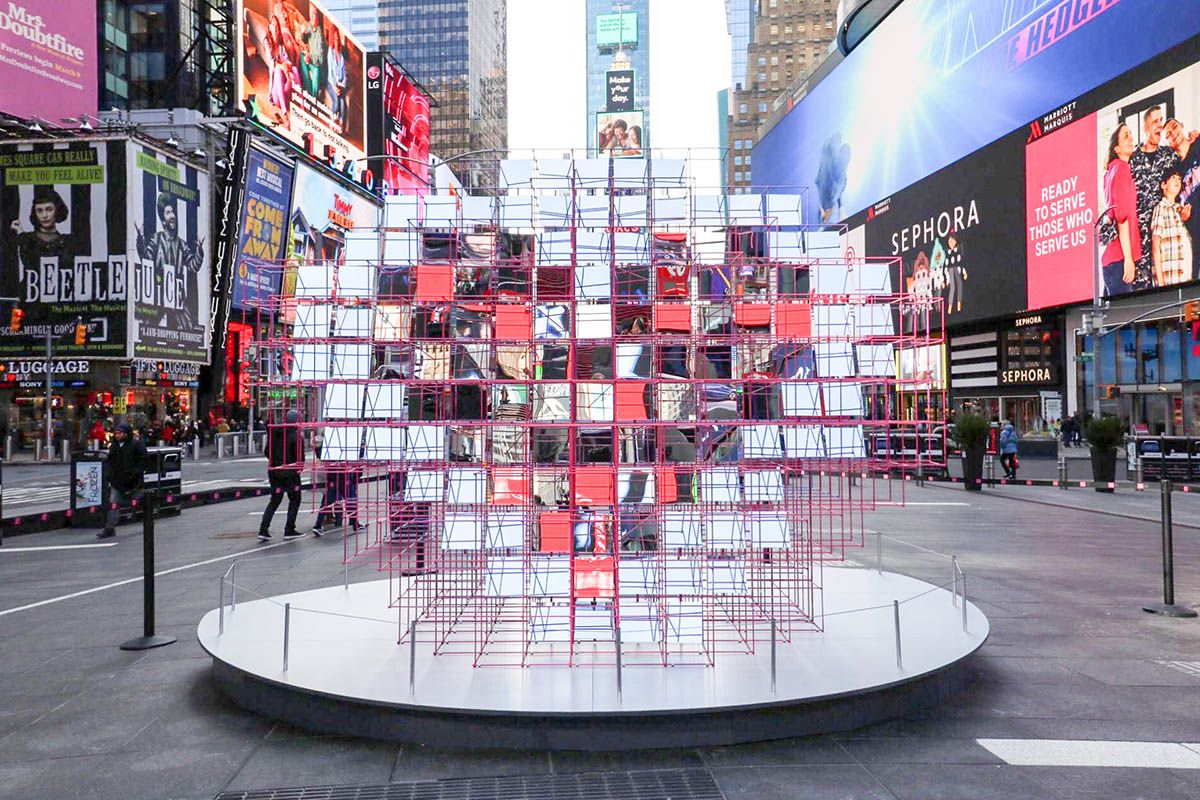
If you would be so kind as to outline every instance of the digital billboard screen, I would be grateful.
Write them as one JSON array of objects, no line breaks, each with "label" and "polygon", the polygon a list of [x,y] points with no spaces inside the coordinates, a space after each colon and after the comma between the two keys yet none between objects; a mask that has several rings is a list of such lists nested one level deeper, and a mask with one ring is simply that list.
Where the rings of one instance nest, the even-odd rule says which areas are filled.
[{"label": "digital billboard screen", "polygon": [[286,251],[289,209],[293,179],[293,166],[252,149],[247,160],[243,205],[240,220],[238,246],[232,293],[232,306],[241,309],[266,307],[272,296],[279,294],[282,261]]},{"label": "digital billboard screen", "polygon": [[[127,183],[127,142],[122,139],[0,145],[0,295],[18,298],[17,306],[24,311],[22,330],[13,333],[7,324],[0,328],[0,355],[10,357],[42,352],[46,333],[56,336],[60,354],[116,358],[127,357],[127,320],[132,277],[127,249],[128,211],[124,201]],[[88,325],[89,343],[78,347],[70,333],[78,316]]]},{"label": "digital billboard screen", "polygon": [[66,11],[61,0],[6,0],[0,7],[0,85],[14,88],[0,93],[0,111],[19,117],[35,117],[57,126],[64,116],[95,115],[97,109],[98,59],[95,3],[80,3]]},{"label": "digital billboard screen", "polygon": [[600,113],[596,115],[595,147],[600,155],[618,157],[642,157],[646,143],[646,136],[643,111],[629,111],[631,112]]},{"label": "digital billboard screen", "polygon": [[605,14],[596,16],[596,44],[601,47],[614,47],[624,44],[638,44],[638,19],[636,13],[623,13],[621,14]]},{"label": "digital billboard screen", "polygon": [[133,356],[203,363],[207,361],[211,281],[210,248],[205,245],[210,234],[208,174],[173,155],[139,142],[131,142],[127,199],[129,205],[131,278],[134,306],[130,345]]},{"label": "digital billboard screen", "polygon": [[631,69],[608,70],[605,74],[605,86],[606,112],[629,112],[634,110],[636,101],[635,94],[635,71]]},{"label": "digital billboard screen", "polygon": [[389,193],[422,194],[429,192],[430,180],[429,162],[430,120],[429,98],[394,64],[381,53],[370,53],[368,57],[367,92],[368,100],[368,148],[371,156],[370,167],[381,180]]},{"label": "digital billboard screen", "polygon": [[366,144],[365,52],[356,39],[314,0],[241,0],[238,72],[242,108],[256,121],[304,149],[306,133],[312,136],[313,152],[323,156],[325,145],[331,145],[340,161],[362,159]]},{"label": "digital billboard screen", "polygon": [[813,186],[816,202],[806,205],[806,224],[835,223],[896,192],[1199,33],[1200,17],[1191,6],[1152,0],[979,0],[952,4],[943,0],[909,0],[898,5],[871,35],[807,93],[753,149],[753,181],[756,188]]}]

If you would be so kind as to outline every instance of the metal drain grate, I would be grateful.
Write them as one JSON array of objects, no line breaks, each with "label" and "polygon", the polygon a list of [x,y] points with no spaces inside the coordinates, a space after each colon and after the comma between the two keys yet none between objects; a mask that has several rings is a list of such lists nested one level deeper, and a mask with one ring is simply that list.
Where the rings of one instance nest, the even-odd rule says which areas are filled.
[{"label": "metal drain grate", "polygon": [[220,793],[215,800],[723,800],[723,796],[709,773],[703,769],[674,769],[631,772],[606,772],[554,775],[456,779],[368,786],[316,786]]}]

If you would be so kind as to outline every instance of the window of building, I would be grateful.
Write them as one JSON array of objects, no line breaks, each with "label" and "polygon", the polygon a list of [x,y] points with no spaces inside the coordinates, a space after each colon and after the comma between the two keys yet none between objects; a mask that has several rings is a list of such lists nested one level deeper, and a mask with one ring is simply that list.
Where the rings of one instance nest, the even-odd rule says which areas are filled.
[{"label": "window of building", "polygon": [[743,180],[743,172],[739,171],[735,171],[734,176],[734,180],[739,182]]},{"label": "window of building", "polygon": [[766,81],[767,76],[765,72],[759,72],[758,75],[758,81],[761,83]]},{"label": "window of building", "polygon": [[779,30],[778,24],[770,24],[770,34],[773,36],[778,36]]},{"label": "window of building", "polygon": [[743,140],[739,139],[734,139],[734,151],[738,151],[742,150],[743,146]]},{"label": "window of building", "polygon": [[772,71],[770,74],[770,80],[773,82],[779,82],[779,71]]},{"label": "window of building", "polygon": [[771,57],[771,65],[774,66],[778,66],[779,62],[779,56],[775,55]]},{"label": "window of building", "polygon": [[739,155],[734,157],[734,166],[743,166],[743,157]]},{"label": "window of building", "polygon": [[744,115],[748,113],[748,103],[740,103],[739,106],[739,114]]},{"label": "window of building", "polygon": [[744,164],[748,166],[751,165],[752,161],[751,162],[752,156],[747,154],[744,158]]},{"label": "window of building", "polygon": [[758,105],[758,113],[763,114],[767,112],[767,102],[760,102]]},{"label": "window of building", "polygon": [[759,56],[757,59],[757,66],[766,66],[766,60],[765,56]]},{"label": "window of building", "polygon": [[1161,381],[1165,383],[1181,381],[1183,377],[1182,360],[1182,339],[1180,330],[1174,323],[1165,323],[1162,328],[1160,336],[1161,346]]}]

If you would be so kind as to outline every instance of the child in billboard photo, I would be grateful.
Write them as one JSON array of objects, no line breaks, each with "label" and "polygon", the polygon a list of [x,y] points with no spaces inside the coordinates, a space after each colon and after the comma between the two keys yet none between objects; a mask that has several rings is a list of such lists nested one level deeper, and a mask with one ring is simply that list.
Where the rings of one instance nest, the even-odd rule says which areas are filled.
[{"label": "child in billboard photo", "polygon": [[[1178,167],[1181,180],[1180,189],[1177,201],[1180,207],[1180,215],[1194,246],[1200,233],[1200,187],[1200,146],[1195,143],[1200,136],[1200,132],[1194,130],[1189,132],[1179,120],[1172,118],[1165,124],[1163,137],[1178,159]],[[1200,249],[1193,246],[1193,262],[1189,280],[1200,280]]]},{"label": "child in billboard photo", "polygon": [[1186,282],[1191,279],[1193,271],[1193,242],[1182,217],[1182,207],[1177,201],[1182,185],[1182,177],[1178,168],[1172,168],[1164,173],[1160,183],[1161,199],[1153,209],[1150,226],[1154,286],[1164,286]]},{"label": "child in billboard photo", "polygon": [[1116,236],[1108,241],[1101,258],[1105,295],[1110,296],[1132,292],[1136,278],[1136,263],[1141,257],[1141,236],[1137,215],[1137,193],[1129,163],[1135,147],[1132,131],[1127,124],[1121,123],[1111,134],[1106,151],[1107,164],[1104,179],[1104,200],[1116,229]]}]

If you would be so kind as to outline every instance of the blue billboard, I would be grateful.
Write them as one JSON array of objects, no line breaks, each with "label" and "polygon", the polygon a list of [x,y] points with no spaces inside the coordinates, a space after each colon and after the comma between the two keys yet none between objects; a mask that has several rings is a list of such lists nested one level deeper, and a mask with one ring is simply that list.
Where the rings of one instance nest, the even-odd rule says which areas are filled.
[{"label": "blue billboard", "polygon": [[271,297],[280,293],[282,270],[281,263],[285,253],[287,224],[293,178],[293,166],[252,149],[249,153],[246,172],[245,199],[241,213],[238,248],[233,285],[232,306],[245,309],[267,306]]},{"label": "blue billboard", "polygon": [[756,189],[812,187],[812,200],[805,207],[806,224],[836,223],[973,152],[1051,110],[1199,33],[1200,4],[1135,0],[906,0],[760,141],[753,150],[753,182]]}]

